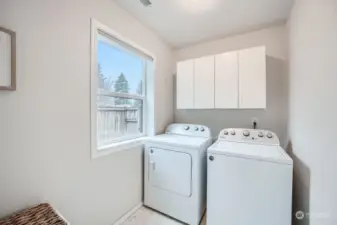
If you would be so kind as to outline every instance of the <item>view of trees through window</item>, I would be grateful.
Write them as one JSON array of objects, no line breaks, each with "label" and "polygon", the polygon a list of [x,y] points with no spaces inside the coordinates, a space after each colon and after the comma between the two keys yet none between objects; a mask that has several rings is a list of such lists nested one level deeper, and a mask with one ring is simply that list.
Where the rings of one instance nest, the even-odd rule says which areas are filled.
[{"label": "view of trees through window", "polygon": [[[98,88],[97,103],[98,110],[97,114],[98,142],[100,144],[105,144],[116,138],[131,135],[136,135],[142,133],[143,125],[142,119],[143,99],[138,97],[143,97],[143,75],[145,71],[144,66],[144,59],[138,56],[129,50],[121,47],[116,44],[100,40],[98,43],[98,63],[97,84]],[[118,93],[124,93],[123,97],[119,97]]]}]

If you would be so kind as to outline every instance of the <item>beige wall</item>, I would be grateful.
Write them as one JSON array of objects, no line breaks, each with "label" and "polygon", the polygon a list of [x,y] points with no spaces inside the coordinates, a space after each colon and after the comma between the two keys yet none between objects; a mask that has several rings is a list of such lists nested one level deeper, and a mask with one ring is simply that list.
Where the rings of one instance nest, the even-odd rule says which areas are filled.
[{"label": "beige wall", "polygon": [[44,201],[52,203],[74,225],[106,225],[111,224],[134,206],[142,201],[142,161],[141,148],[131,149],[94,160],[90,158],[90,33],[90,17],[95,18],[155,54],[157,58],[155,73],[155,100],[156,130],[161,131],[173,120],[172,67],[172,53],[170,48],[145,27],[116,5],[110,0],[0,0],[0,24],[17,32],[17,73],[18,83],[16,92],[0,92],[0,217],[27,206]]},{"label": "beige wall", "polygon": [[337,225],[337,167],[336,163],[337,155],[337,62],[337,0],[297,0],[295,4],[288,22],[289,32],[289,82],[290,86],[289,99],[289,133],[290,145],[289,149],[292,153],[295,165],[294,184],[294,211],[300,210],[310,213],[303,221],[295,220],[297,224],[324,225]]},{"label": "beige wall", "polygon": [[174,51],[175,60],[177,61],[230,51],[242,49],[256,46],[265,45],[267,48],[267,110],[224,110],[220,109],[204,110],[175,110],[175,122],[186,122],[203,124],[211,128],[215,137],[221,129],[231,127],[252,127],[252,117],[259,119],[258,128],[265,128],[276,132],[283,143],[286,132],[287,116],[287,110],[286,95],[287,91],[286,70],[287,49],[286,38],[286,30],[284,25],[230,37],[185,48]]}]

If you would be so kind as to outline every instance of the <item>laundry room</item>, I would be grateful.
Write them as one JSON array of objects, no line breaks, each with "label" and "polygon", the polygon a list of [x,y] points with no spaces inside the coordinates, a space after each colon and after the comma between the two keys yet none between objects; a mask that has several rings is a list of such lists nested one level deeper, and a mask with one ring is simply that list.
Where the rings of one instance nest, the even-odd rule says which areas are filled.
[{"label": "laundry room", "polygon": [[337,225],[337,169],[336,162],[337,108],[335,102],[337,95],[337,0],[62,0],[0,0],[0,225],[268,225]]}]

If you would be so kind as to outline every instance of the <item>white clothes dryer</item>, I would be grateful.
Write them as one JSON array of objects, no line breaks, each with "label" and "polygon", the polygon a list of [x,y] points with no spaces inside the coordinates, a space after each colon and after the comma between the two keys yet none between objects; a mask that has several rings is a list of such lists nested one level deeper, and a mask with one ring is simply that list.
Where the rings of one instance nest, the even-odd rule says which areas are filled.
[{"label": "white clothes dryer", "polygon": [[198,225],[204,213],[206,204],[206,179],[207,149],[212,143],[211,133],[209,128],[201,125],[187,124],[172,124],[166,128],[165,134],[158,135],[147,140],[145,145],[144,164],[144,204],[149,207],[190,225]]}]

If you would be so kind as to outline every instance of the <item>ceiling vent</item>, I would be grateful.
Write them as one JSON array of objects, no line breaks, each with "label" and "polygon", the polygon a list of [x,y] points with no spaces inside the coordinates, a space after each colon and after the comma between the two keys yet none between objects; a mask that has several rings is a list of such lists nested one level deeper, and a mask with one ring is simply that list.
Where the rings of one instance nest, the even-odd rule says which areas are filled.
[{"label": "ceiling vent", "polygon": [[146,7],[148,7],[152,5],[151,1],[149,0],[140,0],[142,4]]}]

